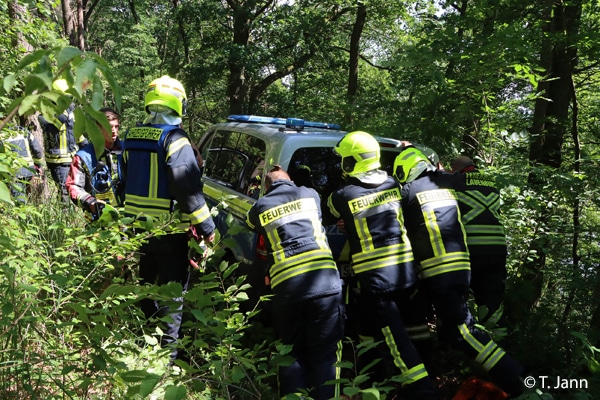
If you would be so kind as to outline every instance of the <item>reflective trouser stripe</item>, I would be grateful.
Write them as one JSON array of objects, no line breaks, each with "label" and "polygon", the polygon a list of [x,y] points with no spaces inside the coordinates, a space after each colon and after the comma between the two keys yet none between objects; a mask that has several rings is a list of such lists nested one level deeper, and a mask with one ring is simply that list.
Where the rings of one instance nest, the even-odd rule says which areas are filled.
[{"label": "reflective trouser stripe", "polygon": [[334,390],[334,398],[339,398],[340,396],[340,385],[339,381],[341,378],[341,368],[339,364],[342,360],[343,343],[341,339],[337,344],[336,358],[335,373],[335,378],[338,382],[335,383]]},{"label": "reflective trouser stripe", "polygon": [[46,155],[46,160],[47,164],[58,164],[71,163],[72,161],[72,154],[69,154],[65,155]]},{"label": "reflective trouser stripe", "polygon": [[428,376],[426,369],[422,363],[418,364],[411,368],[408,367],[402,358],[396,344],[392,333],[388,325],[382,329],[382,331],[386,343],[390,351],[395,365],[400,369],[401,373],[400,377],[402,380],[402,385],[407,385],[415,382]]},{"label": "reflective trouser stripe", "polygon": [[413,367],[401,375],[401,378],[406,379],[402,384],[407,385],[418,381],[429,376],[425,368],[424,364],[421,363]]},{"label": "reflective trouser stripe", "polygon": [[499,308],[493,313],[484,321],[483,322],[485,326],[493,327],[493,326],[497,325],[498,321],[499,321],[503,314],[503,305],[501,304]]},{"label": "reflective trouser stripe", "polygon": [[433,335],[427,324],[419,324],[421,325],[406,326],[406,330],[411,340],[425,340],[432,339]]},{"label": "reflective trouser stripe", "polygon": [[487,371],[491,370],[505,354],[505,351],[498,346],[491,338],[488,343],[484,345],[473,336],[466,324],[458,325],[458,328],[462,336],[465,340],[478,354],[475,358],[474,361],[480,364]]}]

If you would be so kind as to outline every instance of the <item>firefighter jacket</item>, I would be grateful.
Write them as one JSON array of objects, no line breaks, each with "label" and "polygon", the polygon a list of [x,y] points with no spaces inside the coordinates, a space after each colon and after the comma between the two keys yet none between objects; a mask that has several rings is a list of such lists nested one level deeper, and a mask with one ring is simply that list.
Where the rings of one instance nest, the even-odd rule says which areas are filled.
[{"label": "firefighter jacket", "polygon": [[43,164],[43,149],[41,145],[34,135],[26,129],[21,127],[16,127],[16,134],[2,141],[2,144],[4,148],[10,147],[10,150],[15,151],[19,156],[23,162],[19,164],[18,168],[15,175],[18,179],[29,179],[34,175],[36,167],[41,168]]},{"label": "firefighter jacket", "polygon": [[71,199],[75,204],[89,212],[89,205],[93,199],[101,200],[115,207],[123,205],[123,184],[121,184],[118,163],[118,159],[121,155],[121,143],[118,139],[110,150],[105,148],[102,154],[97,158],[93,143],[90,142],[76,153],[70,166],[69,174],[66,181],[66,185]]},{"label": "firefighter jacket", "polygon": [[411,242],[415,259],[419,264],[419,279],[424,279],[450,272],[462,270],[470,271],[470,264],[465,231],[461,220],[458,199],[455,189],[458,185],[456,176],[439,170],[434,172],[425,172],[416,179],[404,185],[402,189],[402,207],[404,212],[406,229]]},{"label": "firefighter jacket", "polygon": [[458,172],[457,176],[465,180],[463,189],[457,192],[464,226],[467,234],[467,241],[470,253],[474,255],[507,255],[507,245],[504,228],[500,220],[500,193],[496,186],[495,180],[493,176],[475,170],[471,172]]},{"label": "firefighter jacket", "polygon": [[321,223],[320,197],[314,189],[298,187],[290,180],[275,180],[265,195],[258,200],[247,213],[246,222],[249,228],[265,237],[269,261],[269,276],[273,292],[276,296],[277,301],[292,302],[334,294],[341,292],[341,280],[327,240],[325,231]]},{"label": "firefighter jacket", "polygon": [[358,281],[362,293],[384,293],[402,289],[414,285],[416,278],[411,247],[404,225],[402,210],[400,206],[401,196],[399,184],[392,177],[388,177],[380,184],[366,184],[355,178],[349,178],[347,184],[331,194],[327,200],[327,208],[324,212],[324,221],[328,224],[336,221],[341,218],[344,222],[347,237],[349,242],[352,270]]},{"label": "firefighter jacket", "polygon": [[147,216],[158,219],[173,216],[179,220],[179,228],[186,229],[192,224],[200,234],[207,237],[216,229],[202,193],[201,178],[200,171],[186,132],[175,125],[161,125],[143,124],[130,129],[125,135],[120,170],[125,186],[125,199],[124,210],[125,214],[143,219]]},{"label": "firefighter jacket", "polygon": [[[47,164],[60,164],[71,163],[73,156],[78,149],[78,145],[74,135],[74,113],[75,105],[73,102],[63,114],[56,116],[61,123],[60,128],[48,121],[41,114],[38,118],[42,128],[44,139],[45,156]],[[78,143],[83,147],[88,142],[82,136],[82,142]]]}]

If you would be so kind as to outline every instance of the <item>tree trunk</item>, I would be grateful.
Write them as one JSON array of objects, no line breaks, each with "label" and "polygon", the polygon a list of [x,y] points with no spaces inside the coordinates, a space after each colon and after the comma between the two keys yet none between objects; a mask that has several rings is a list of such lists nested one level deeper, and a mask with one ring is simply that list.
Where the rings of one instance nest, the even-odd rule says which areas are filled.
[{"label": "tree trunk", "polygon": [[596,305],[592,315],[590,323],[590,327],[588,335],[589,340],[595,347],[600,347],[600,265],[595,268],[596,269],[595,284],[592,298],[590,299],[590,303]]},{"label": "tree trunk", "polygon": [[227,92],[229,100],[229,110],[230,114],[244,114],[244,101],[248,92],[247,83],[246,70],[242,59],[244,50],[247,47],[250,35],[250,29],[251,17],[249,11],[233,0],[228,2],[233,11],[233,48],[230,52],[228,58],[229,75],[228,79]]},{"label": "tree trunk", "polygon": [[70,46],[78,47],[78,41],[77,32],[76,28],[75,15],[72,10],[70,0],[61,0],[61,4],[63,23],[63,28],[65,37],[68,38]]},{"label": "tree trunk", "polygon": [[[534,168],[528,177],[530,186],[543,194],[544,179],[535,167],[544,166],[556,169],[562,165],[562,148],[565,138],[569,131],[569,110],[573,100],[572,79],[577,53],[577,45],[575,38],[578,32],[581,12],[581,1],[576,1],[566,4],[557,0],[546,0],[544,12],[547,22],[544,28],[544,39],[540,55],[540,65],[547,72],[548,78],[540,84],[538,89],[542,94],[535,104],[533,124],[530,131],[532,138],[529,154],[530,163]],[[521,306],[526,310],[531,309],[538,301],[542,291],[546,263],[545,250],[549,243],[543,235],[534,239],[530,252],[531,257],[523,265],[522,282],[529,290],[529,296]],[[552,210],[543,209],[537,219],[542,226],[549,222]]]},{"label": "tree trunk", "polygon": [[81,51],[85,51],[85,31],[84,22],[85,8],[83,0],[76,0],[77,10],[77,18],[76,22],[77,26],[77,46]]},{"label": "tree trunk", "polygon": [[[7,5],[9,18],[17,25],[31,23],[23,18],[28,15],[26,8],[16,0],[10,0]],[[26,117],[22,116],[15,122],[19,125],[25,127],[33,133],[39,143],[44,144],[40,125],[37,117],[37,113]],[[34,194],[34,198],[47,199],[50,195],[49,188],[45,184],[46,180],[36,177],[31,181],[30,192]],[[15,48],[24,48],[28,54],[33,51],[33,47],[26,39],[21,30],[17,30],[16,36],[12,39],[12,43]]]},{"label": "tree trunk", "polygon": [[359,66],[358,62],[360,57],[360,41],[367,15],[367,11],[366,6],[361,2],[358,7],[355,22],[351,36],[349,60],[349,76],[347,90],[347,104],[345,112],[345,124],[348,129],[353,129],[353,118],[354,106],[358,90],[358,84]]}]

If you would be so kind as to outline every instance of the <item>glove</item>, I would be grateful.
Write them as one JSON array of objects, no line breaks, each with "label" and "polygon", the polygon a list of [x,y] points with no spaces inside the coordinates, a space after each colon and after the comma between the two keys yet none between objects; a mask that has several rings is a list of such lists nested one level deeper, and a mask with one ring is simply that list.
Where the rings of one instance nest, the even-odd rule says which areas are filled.
[{"label": "glove", "polygon": [[83,208],[92,214],[92,220],[94,221],[98,219],[101,215],[103,210],[106,203],[105,202],[94,197],[90,195],[83,203]]}]

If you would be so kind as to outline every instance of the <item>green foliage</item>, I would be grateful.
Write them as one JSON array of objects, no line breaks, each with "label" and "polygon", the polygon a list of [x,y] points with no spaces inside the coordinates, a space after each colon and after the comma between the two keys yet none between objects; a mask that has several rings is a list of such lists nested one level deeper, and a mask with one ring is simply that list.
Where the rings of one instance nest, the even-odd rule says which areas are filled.
[{"label": "green foliage", "polygon": [[[97,111],[101,104],[121,108],[125,128],[144,118],[143,95],[148,81],[166,72],[183,80],[189,97],[188,133],[196,140],[210,123],[223,120],[229,112],[228,87],[241,78],[243,108],[270,115],[339,122],[351,111],[353,128],[431,145],[447,163],[460,152],[467,152],[495,173],[503,191],[503,217],[509,241],[507,306],[510,350],[531,370],[542,375],[554,373],[593,379],[599,334],[600,280],[598,272],[600,215],[598,166],[600,137],[597,53],[600,15],[597,2],[583,2],[577,35],[569,38],[569,46],[577,51],[573,69],[572,130],[562,144],[563,165],[556,169],[529,166],[530,133],[537,105],[553,106],[536,93],[547,72],[538,67],[546,39],[556,43],[559,34],[547,35],[542,30],[548,23],[538,2],[509,0],[460,3],[379,1],[364,2],[368,16],[360,43],[359,90],[350,110],[347,97],[349,39],[358,4],[342,0],[248,3],[235,10],[222,3],[202,0],[169,4],[154,2],[99,2],[89,14],[86,36],[89,53],[66,47],[58,26],[51,21],[57,2],[28,4],[16,19],[8,13],[8,2],[0,5],[3,90],[0,95],[4,126],[14,115],[29,116],[41,111],[49,120],[75,100],[79,105],[76,132],[90,132],[93,140],[99,142],[95,121],[105,122]],[[274,370],[285,359],[286,349],[276,346],[250,314],[240,311],[245,292],[233,265],[221,265],[218,252],[205,261],[197,288],[186,297],[186,346],[191,359],[177,371],[166,366],[164,350],[158,345],[162,332],[147,327],[135,304],[141,297],[169,296],[180,288],[142,288],[121,277],[121,265],[134,266],[136,238],[119,230],[132,222],[107,220],[86,228],[80,214],[63,211],[59,204],[8,207],[13,162],[0,152],[1,252],[1,318],[0,387],[3,397],[25,392],[42,398],[205,397],[254,397],[263,390],[274,394]],[[353,363],[345,364],[344,389],[349,396],[383,397],[384,388],[363,388],[366,371],[357,371]],[[283,78],[274,80],[250,105],[249,94],[266,78],[310,53],[310,60]],[[63,77],[73,86],[66,96],[51,89],[52,80]],[[247,32],[233,29],[244,17],[253,18]],[[561,394],[531,393],[523,398],[560,398]],[[19,39],[20,34],[35,48],[31,53]],[[590,393],[576,392],[574,398],[589,398]],[[155,234],[160,234],[162,221],[156,221]]]},{"label": "green foliage", "polygon": [[[83,52],[73,47],[57,47],[49,50],[37,50],[25,56],[18,64],[15,71],[4,78],[3,88],[7,95],[12,95],[14,99],[6,110],[6,117],[0,124],[1,129],[14,115],[27,116],[39,112],[48,120],[60,125],[56,119],[73,101],[81,107],[75,108],[75,117],[74,132],[77,138],[86,133],[95,144],[97,149],[103,149],[104,140],[98,127],[98,123],[110,132],[110,125],[104,113],[98,111],[104,104],[104,87],[108,87],[113,92],[116,108],[120,109],[120,88],[106,62],[96,54]],[[53,88],[53,82],[58,79],[64,79],[68,85],[68,90],[64,93]]]},{"label": "green foliage", "polygon": [[[147,398],[152,395],[167,399],[189,398],[189,393],[203,393],[210,398],[228,397],[231,392],[248,393],[249,398],[258,398],[270,390],[266,382],[273,378],[276,366],[286,355],[271,354],[275,342],[266,339],[248,348],[244,333],[251,325],[248,320],[258,312],[240,313],[238,303],[245,300],[243,276],[230,281],[237,266],[211,261],[192,289],[184,294],[185,309],[189,319],[184,325],[185,336],[179,345],[189,353],[189,362],[178,361],[176,368],[167,366],[169,350],[160,346],[161,330],[148,325],[137,304],[143,298],[168,300],[182,295],[182,286],[172,285],[141,287],[135,283],[137,257],[136,250],[148,236],[123,234],[132,231],[127,219],[106,220],[85,227],[80,214],[64,213],[59,202],[50,202],[41,209],[27,205],[1,211],[0,241],[3,255],[0,263],[2,318],[0,324],[2,337],[0,397],[6,398],[16,393],[29,393],[30,397],[57,398]],[[161,234],[161,224],[152,228],[152,234]]]}]

